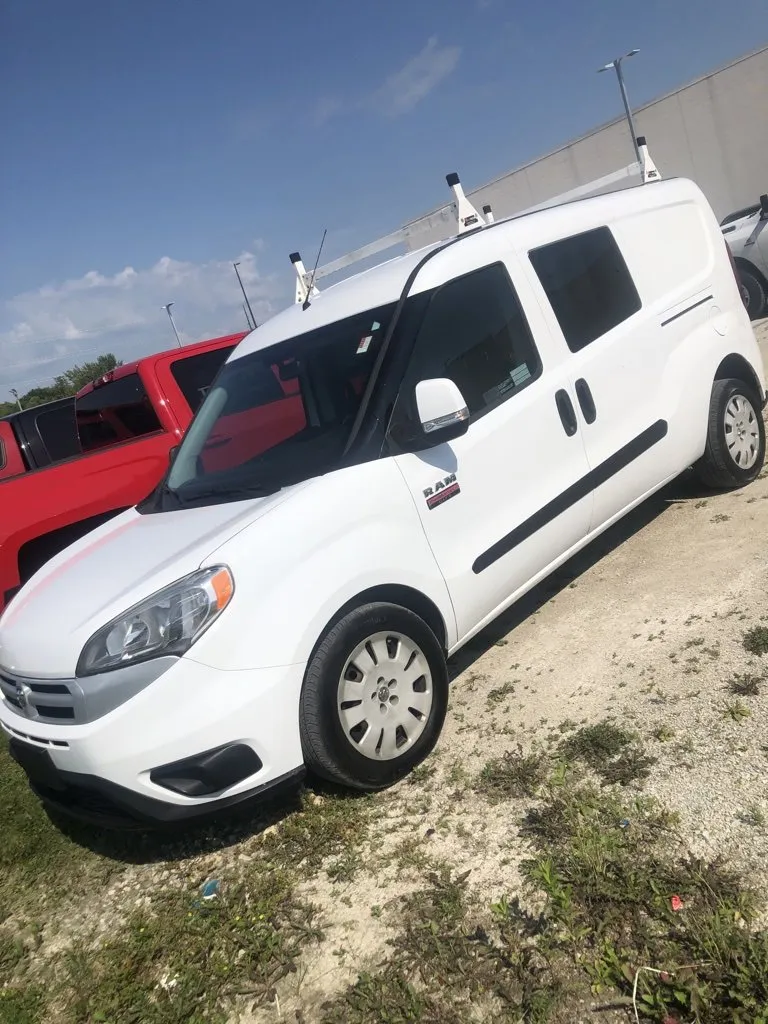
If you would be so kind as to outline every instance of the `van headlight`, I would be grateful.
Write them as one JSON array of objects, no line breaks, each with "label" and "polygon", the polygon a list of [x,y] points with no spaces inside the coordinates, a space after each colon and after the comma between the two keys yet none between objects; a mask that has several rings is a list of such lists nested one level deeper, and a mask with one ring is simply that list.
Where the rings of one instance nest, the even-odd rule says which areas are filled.
[{"label": "van headlight", "polygon": [[222,565],[200,570],[174,583],[134,606],[98,630],[87,642],[80,655],[76,670],[76,676],[91,675],[153,658],[170,655],[179,656],[187,651],[228,605],[234,592],[234,583],[230,570]]}]

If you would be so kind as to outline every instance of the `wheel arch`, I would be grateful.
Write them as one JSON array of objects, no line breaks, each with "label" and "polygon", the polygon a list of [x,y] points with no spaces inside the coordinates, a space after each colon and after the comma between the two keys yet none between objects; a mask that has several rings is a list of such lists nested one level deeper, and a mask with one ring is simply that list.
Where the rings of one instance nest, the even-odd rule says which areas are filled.
[{"label": "wheel arch", "polygon": [[753,367],[743,356],[737,353],[731,353],[722,359],[715,373],[715,380],[734,379],[740,380],[752,387],[759,398],[762,405],[764,397],[760,381]]},{"label": "wheel arch", "polygon": [[735,256],[734,262],[739,270],[746,270],[760,281],[764,289],[768,292],[768,280],[761,270],[754,264],[742,256]]},{"label": "wheel arch", "polygon": [[310,661],[322,639],[336,623],[355,608],[367,604],[378,602],[400,605],[417,615],[427,624],[436,637],[443,651],[447,652],[448,642],[448,630],[443,615],[435,603],[419,590],[402,584],[382,584],[367,589],[357,594],[344,603],[328,620],[317,639],[310,657]]}]

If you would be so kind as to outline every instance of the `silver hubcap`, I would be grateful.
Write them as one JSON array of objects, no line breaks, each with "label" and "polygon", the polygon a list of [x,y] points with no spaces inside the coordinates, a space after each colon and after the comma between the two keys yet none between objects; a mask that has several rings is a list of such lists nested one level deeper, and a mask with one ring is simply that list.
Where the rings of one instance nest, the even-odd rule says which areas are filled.
[{"label": "silver hubcap", "polygon": [[432,708],[433,692],[431,675],[426,657],[411,639],[399,633],[381,632],[370,637],[356,647],[349,658],[339,681],[337,702],[339,717],[347,739],[358,752],[373,760],[390,760],[405,754],[424,731]]},{"label": "silver hubcap", "polygon": [[734,395],[727,404],[724,417],[725,438],[729,453],[737,466],[742,469],[750,469],[757,460],[759,448],[759,431],[756,413],[750,401],[742,395]]}]

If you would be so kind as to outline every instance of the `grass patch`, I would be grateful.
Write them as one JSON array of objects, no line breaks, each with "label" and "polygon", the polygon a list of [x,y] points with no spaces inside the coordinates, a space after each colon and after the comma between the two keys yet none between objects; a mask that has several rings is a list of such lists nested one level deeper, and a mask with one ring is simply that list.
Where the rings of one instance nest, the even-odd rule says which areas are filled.
[{"label": "grass patch", "polygon": [[392,954],[378,970],[360,975],[356,983],[324,1007],[320,1019],[323,1024],[467,1024],[471,1021],[500,1022],[524,1021],[528,1024],[545,1024],[562,997],[563,986],[537,948],[524,914],[515,903],[499,902],[494,909],[478,908],[467,889],[469,871],[457,876],[444,866],[430,873],[425,888],[401,900],[397,915],[402,926],[392,941]]},{"label": "grass patch", "polygon": [[45,813],[39,801],[30,791],[25,774],[10,756],[5,738],[0,737],[0,915],[0,924],[16,912],[33,918],[41,909],[67,897],[71,892],[80,893],[92,882],[103,882],[121,867],[115,862],[91,852],[79,845],[53,825]]},{"label": "grass patch", "polygon": [[45,1024],[45,1002],[43,990],[37,986],[11,987],[0,989],[0,1023],[5,1024]]},{"label": "grass patch", "polygon": [[726,703],[721,709],[721,716],[734,722],[738,723],[751,716],[751,712],[749,708],[739,701],[732,701]]},{"label": "grass patch", "polygon": [[534,916],[517,899],[503,894],[488,907],[480,907],[468,884],[469,871],[457,876],[444,866],[429,873],[427,887],[403,899],[390,911],[399,926],[386,960],[322,1008],[321,1024],[470,1024],[481,1020],[486,1024],[571,1024],[576,1017],[586,1019],[599,1007],[632,1010],[633,990],[636,984],[638,1020],[659,1023],[668,1018],[712,1024],[763,1024],[768,998],[768,932],[753,927],[760,908],[757,899],[722,861],[705,862],[689,856],[679,836],[677,819],[650,799],[627,800],[562,773],[540,793],[541,799],[528,814],[523,828],[535,853],[523,866],[526,884],[542,911]]},{"label": "grass patch", "polygon": [[594,725],[582,727],[559,744],[558,751],[568,762],[581,761],[598,774],[604,784],[616,783],[624,786],[647,778],[656,760],[644,752],[636,733],[621,728],[606,720]]},{"label": "grass patch", "polygon": [[199,891],[181,890],[155,894],[147,908],[135,913],[117,935],[94,949],[85,942],[65,954],[61,962],[57,1001],[63,1004],[66,1020],[72,1024],[90,1024],[95,1021],[135,1021],[144,1024],[186,1024],[192,1022],[223,1024],[229,1019],[236,1000],[245,999],[254,1004],[272,998],[275,983],[293,969],[302,945],[320,935],[313,923],[313,908],[298,903],[293,894],[294,877],[286,871],[261,865],[240,880],[222,883],[219,897],[209,902],[199,899]]},{"label": "grass patch", "polygon": [[[328,858],[349,859],[349,855],[358,849],[367,837],[372,806],[371,797],[354,794],[318,795],[304,791],[301,797],[300,809],[282,821],[274,831],[264,837],[262,848],[268,860],[280,868],[317,872]],[[341,872],[347,881],[354,872],[348,867]]]},{"label": "grass patch", "polygon": [[758,625],[747,631],[743,637],[743,646],[748,652],[758,656],[765,655],[768,651],[768,626]]},{"label": "grass patch", "polygon": [[761,677],[748,673],[742,674],[735,674],[729,682],[728,687],[731,693],[738,696],[757,696],[760,692]]},{"label": "grass patch", "polygon": [[672,728],[664,724],[655,729],[652,734],[655,739],[660,742],[667,742],[674,738],[676,734]]},{"label": "grass patch", "polygon": [[761,830],[765,829],[768,824],[768,818],[765,813],[759,805],[753,804],[744,811],[739,814],[739,819],[745,824],[756,829]]},{"label": "grass patch", "polygon": [[489,708],[500,705],[509,697],[515,693],[515,685],[511,682],[506,682],[500,687],[490,690],[486,699],[486,703]]},{"label": "grass patch", "polygon": [[535,753],[524,755],[520,745],[517,750],[505,752],[502,756],[488,761],[481,770],[474,785],[475,791],[494,801],[512,798],[533,797],[546,777],[546,762],[543,755]]},{"label": "grass patch", "polygon": [[[277,981],[296,969],[301,950],[320,936],[314,909],[296,896],[297,883],[323,868],[334,881],[348,881],[358,868],[357,850],[367,840],[371,803],[368,798],[303,793],[296,811],[270,829],[255,845],[248,860],[234,859],[228,869],[222,868],[218,896],[204,901],[199,886],[207,879],[191,875],[193,861],[162,887],[148,885],[139,910],[129,904],[128,914],[104,935],[81,931],[44,960],[28,960],[20,938],[34,934],[36,921],[55,920],[53,899],[81,898],[90,888],[98,909],[98,885],[113,875],[117,862],[84,848],[51,824],[3,745],[0,749],[0,901],[0,1024],[40,1024],[53,1020],[76,1024],[204,1024],[224,1024],[245,1006],[272,999]],[[203,850],[193,838],[104,836],[90,838],[115,856],[138,854],[145,844],[147,856],[186,857]]]},{"label": "grass patch", "polygon": [[599,996],[614,990],[629,998],[637,975],[639,1019],[660,1021],[669,1015],[716,1024],[754,1024],[768,1005],[768,931],[752,932],[750,925],[759,909],[757,899],[721,861],[706,862],[689,857],[676,835],[676,819],[651,801],[638,799],[628,806],[615,796],[584,785],[568,785],[552,792],[543,806],[531,812],[525,829],[542,853],[524,865],[529,884],[546,895],[546,943],[583,965],[591,980],[592,992]]}]

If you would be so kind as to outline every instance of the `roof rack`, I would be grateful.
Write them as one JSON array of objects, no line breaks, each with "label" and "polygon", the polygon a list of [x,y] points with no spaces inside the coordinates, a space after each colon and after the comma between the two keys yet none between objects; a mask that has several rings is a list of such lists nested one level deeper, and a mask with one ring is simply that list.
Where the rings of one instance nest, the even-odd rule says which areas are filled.
[{"label": "roof rack", "polygon": [[[414,221],[395,231],[317,268],[313,274],[308,273],[298,252],[291,253],[290,258],[297,276],[295,302],[304,304],[319,293],[315,282],[409,240],[416,233]],[[661,176],[650,155],[645,136],[636,139],[640,159],[620,169],[540,203],[517,212],[515,216],[531,213],[584,197],[635,175],[640,175],[642,184],[660,180]],[[477,230],[495,222],[490,204],[484,204],[481,214],[465,194],[458,175],[454,172],[446,176],[446,181],[453,194],[453,202],[428,215],[429,227],[449,226],[444,239],[469,231]]]}]

